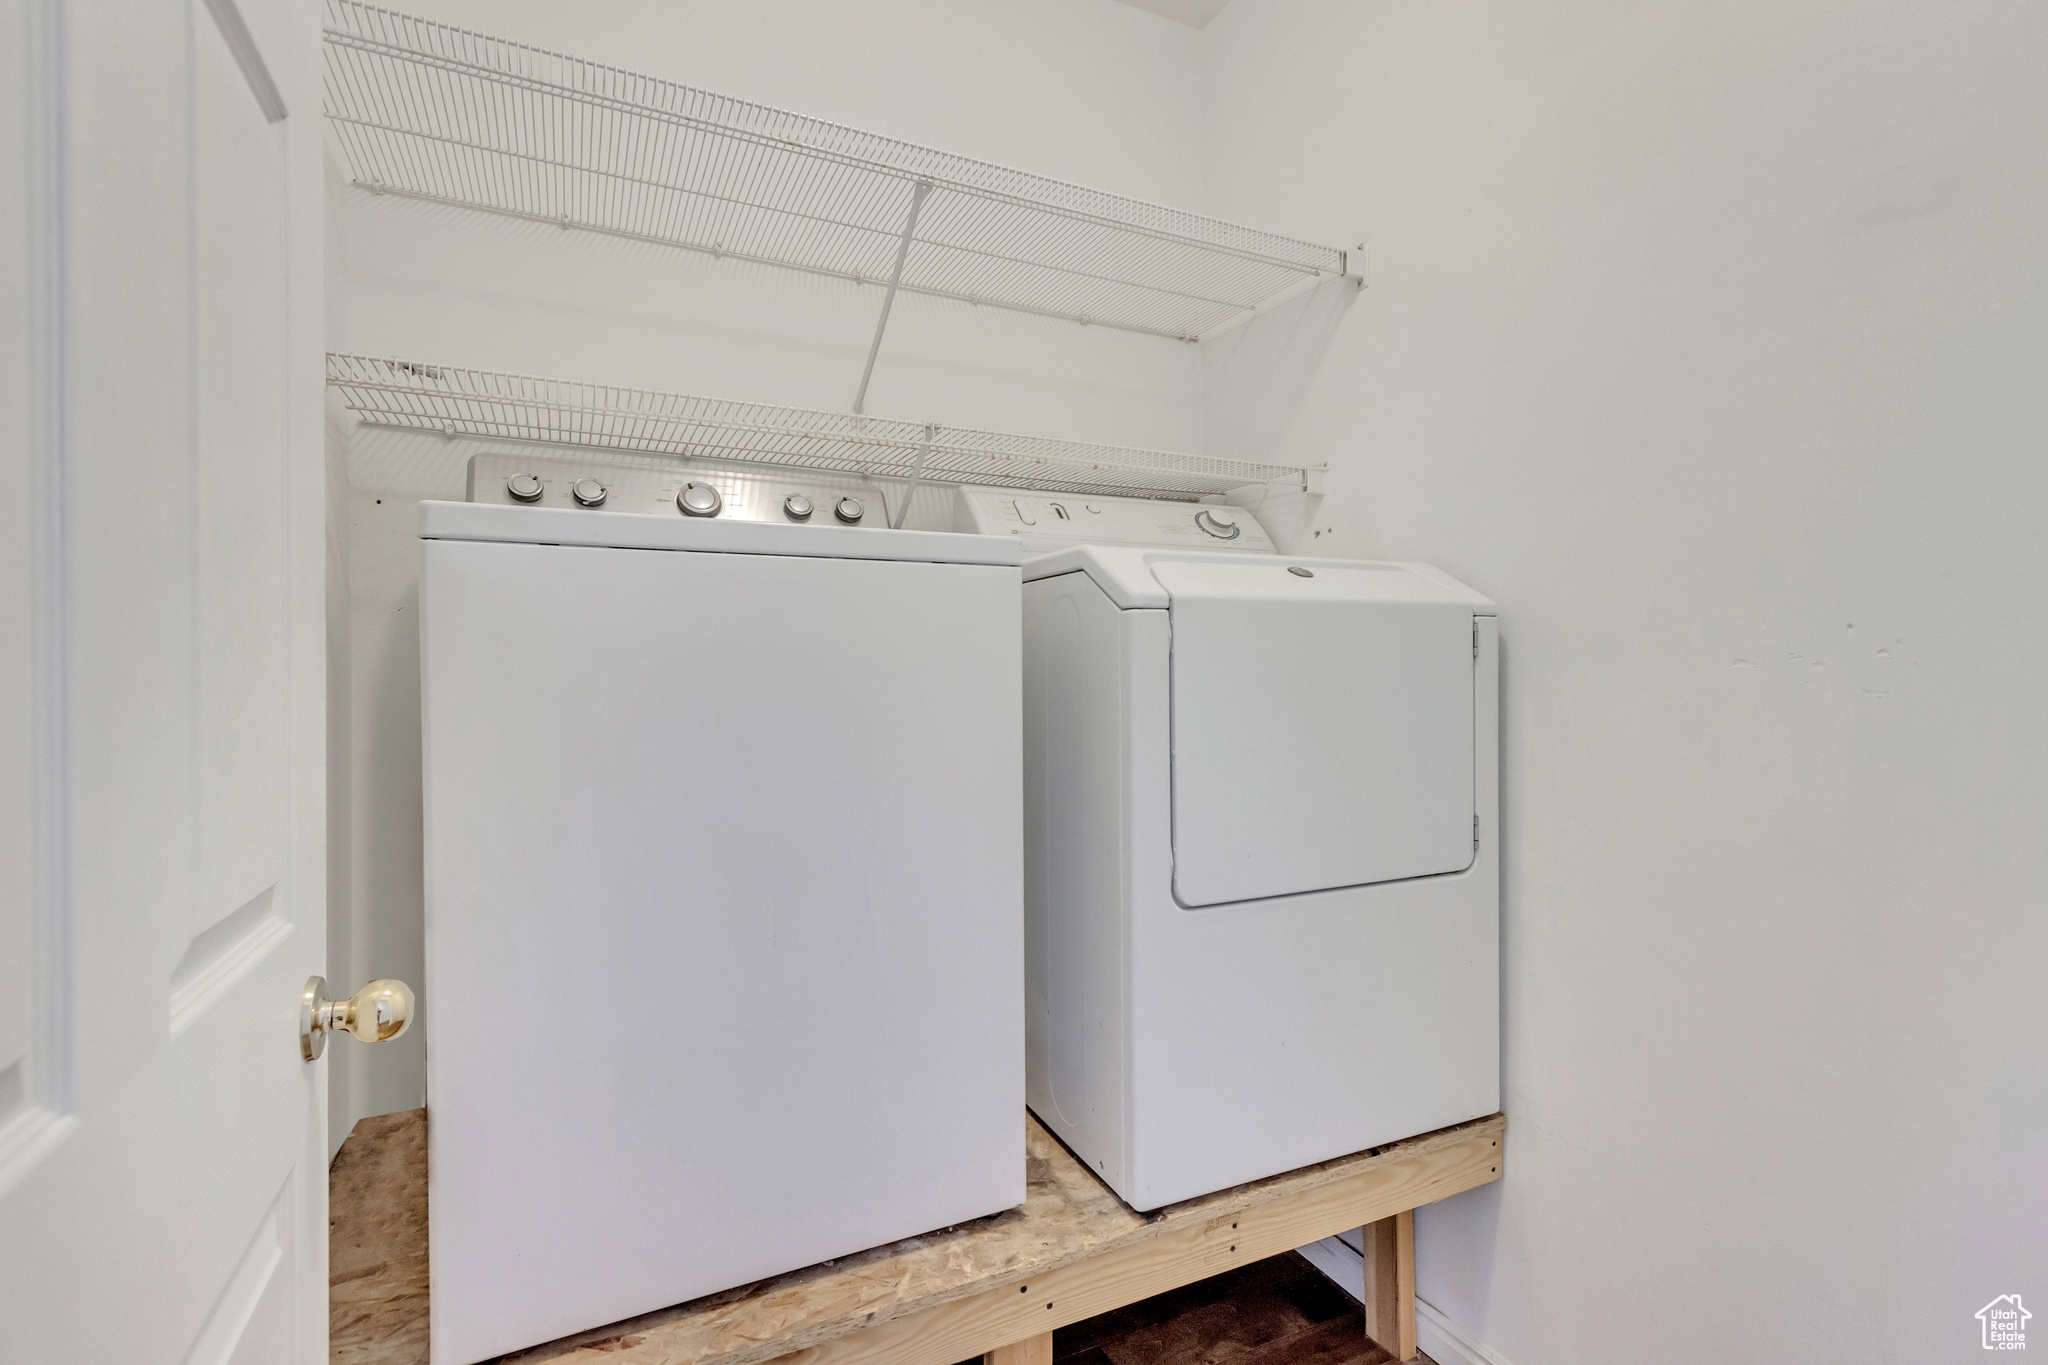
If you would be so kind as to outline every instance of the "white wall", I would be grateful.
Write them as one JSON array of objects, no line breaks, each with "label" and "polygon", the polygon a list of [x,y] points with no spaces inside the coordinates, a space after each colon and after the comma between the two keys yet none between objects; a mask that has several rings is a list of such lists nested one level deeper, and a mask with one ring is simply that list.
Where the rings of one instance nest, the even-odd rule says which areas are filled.
[{"label": "white wall", "polygon": [[[325,572],[327,647],[326,882],[329,911],[326,922],[329,993],[348,991],[374,977],[357,975],[351,873],[354,861],[350,753],[352,708],[350,691],[352,603],[349,587],[350,536],[347,512],[350,496],[346,429],[330,403],[325,426],[325,501],[326,515]],[[328,1152],[331,1160],[357,1119],[353,1048],[328,1048]]]},{"label": "white wall", "polygon": [[[1035,171],[1187,207],[1201,189],[1201,47],[1194,30],[1107,0],[901,0],[841,4],[810,0],[624,0],[599,6],[515,0],[406,0],[409,12]],[[851,404],[881,298],[880,289],[348,189],[329,166],[329,348],[446,364],[843,410]],[[422,983],[416,504],[421,497],[463,497],[464,462],[482,443],[362,428],[339,436],[348,463],[347,552],[346,709],[335,734],[336,765],[348,772],[343,907],[332,918],[330,978],[349,987],[379,975]],[[1200,441],[1199,352],[1182,343],[907,295],[897,301],[867,407],[874,414],[1185,451]],[[427,1026],[390,1045],[358,1050],[332,1075],[339,1134],[358,1117],[422,1104]]]},{"label": "white wall", "polygon": [[1785,1359],[1921,1362],[1977,1356],[1977,1308],[2008,1291],[2048,1303],[2048,993],[2048,636],[2032,620],[2048,581],[2048,16],[2037,3],[1482,3],[1237,0],[1209,29],[1210,210],[1332,240],[1365,232],[1373,281],[1340,332],[1282,453],[1334,460],[1319,549],[1435,561],[1501,602],[1505,707],[1506,1179],[1418,1218],[1421,1295],[1513,1365]]}]

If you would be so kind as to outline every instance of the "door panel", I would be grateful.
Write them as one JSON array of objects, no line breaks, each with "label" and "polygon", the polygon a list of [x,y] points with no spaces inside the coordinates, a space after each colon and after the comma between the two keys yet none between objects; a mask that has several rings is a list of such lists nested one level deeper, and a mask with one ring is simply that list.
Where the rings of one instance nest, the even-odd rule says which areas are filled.
[{"label": "door panel", "polygon": [[285,143],[279,127],[269,122],[211,13],[195,5],[194,287],[198,662],[198,737],[201,861],[194,934],[205,931],[276,884],[281,875],[286,833],[286,585],[284,495],[286,277],[284,257]]},{"label": "door panel", "polygon": [[280,1223],[289,1216],[283,1192],[265,1216],[232,1273],[185,1358],[184,1365],[252,1365],[291,1358],[292,1338],[289,1249]]}]

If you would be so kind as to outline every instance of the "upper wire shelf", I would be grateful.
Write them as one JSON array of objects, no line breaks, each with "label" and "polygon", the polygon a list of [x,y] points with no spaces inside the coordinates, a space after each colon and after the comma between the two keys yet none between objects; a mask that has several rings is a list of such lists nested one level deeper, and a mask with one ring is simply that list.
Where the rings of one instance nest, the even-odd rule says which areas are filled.
[{"label": "upper wire shelf", "polygon": [[326,0],[325,107],[353,183],[378,190],[874,283],[889,283],[902,243],[901,289],[1191,341],[1215,331],[1303,281],[1345,272],[1345,252],[999,166],[348,0]]},{"label": "upper wire shelf", "polygon": [[327,380],[364,422],[460,435],[858,473],[872,477],[935,480],[1079,494],[1193,499],[1252,484],[1308,485],[1304,469],[610,386],[332,353],[327,356]]}]

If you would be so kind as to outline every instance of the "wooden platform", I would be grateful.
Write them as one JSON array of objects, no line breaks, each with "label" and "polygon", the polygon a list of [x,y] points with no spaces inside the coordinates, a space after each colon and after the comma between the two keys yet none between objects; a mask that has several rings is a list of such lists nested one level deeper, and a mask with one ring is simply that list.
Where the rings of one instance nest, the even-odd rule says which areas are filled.
[{"label": "wooden platform", "polygon": [[[603,1361],[607,1365],[737,1365],[774,1360],[790,1365],[950,1365],[985,1352],[996,1365],[1040,1365],[1051,1360],[1051,1331],[1360,1225],[1367,1225],[1367,1330],[1397,1361],[1414,1355],[1412,1209],[1500,1177],[1505,1119],[1495,1116],[1142,1214],[1135,1213],[1034,1121],[1027,1120],[1028,1197],[1020,1208],[518,1351],[507,1362]],[[333,1365],[427,1365],[427,1318],[425,1110],[360,1122],[333,1165],[330,1254]]]}]

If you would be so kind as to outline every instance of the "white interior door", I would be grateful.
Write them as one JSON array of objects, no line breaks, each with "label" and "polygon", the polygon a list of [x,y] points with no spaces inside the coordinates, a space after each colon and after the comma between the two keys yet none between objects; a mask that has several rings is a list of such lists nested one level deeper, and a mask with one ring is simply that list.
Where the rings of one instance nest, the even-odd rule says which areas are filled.
[{"label": "white interior door", "polygon": [[321,1362],[326,1354],[324,1074],[298,1052],[299,995],[324,960],[324,745],[317,7],[304,0],[0,0],[0,218],[0,422],[0,631],[0,1317],[0,1361]]}]

